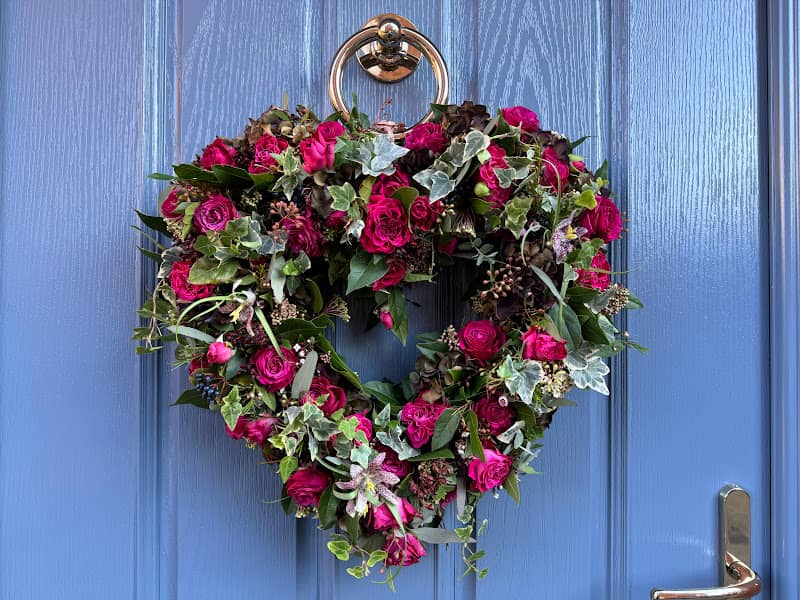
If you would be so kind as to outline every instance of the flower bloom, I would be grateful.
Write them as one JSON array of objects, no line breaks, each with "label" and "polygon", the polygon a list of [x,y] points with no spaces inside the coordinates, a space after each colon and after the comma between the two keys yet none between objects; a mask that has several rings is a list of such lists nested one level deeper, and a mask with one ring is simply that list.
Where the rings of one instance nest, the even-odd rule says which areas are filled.
[{"label": "flower bloom", "polygon": [[268,391],[279,391],[291,383],[296,373],[298,362],[294,351],[290,348],[282,347],[280,355],[273,346],[259,348],[251,358],[250,362],[254,369],[256,378],[260,384],[265,386]]},{"label": "flower bloom", "polygon": [[367,212],[365,223],[360,239],[361,244],[368,253],[391,253],[395,250],[404,246],[410,242],[412,237],[403,205],[399,200],[382,196],[371,196],[370,201],[366,208]]},{"label": "flower bloom", "polygon": [[417,563],[423,557],[427,555],[427,553],[419,541],[414,535],[407,533],[405,536],[389,535],[382,549],[388,553],[384,563],[388,566],[409,566]]},{"label": "flower bloom", "polygon": [[172,189],[161,205],[161,211],[164,217],[170,219],[182,218],[182,214],[174,212],[180,202],[177,191],[176,189]]},{"label": "flower bloom", "polygon": [[540,127],[538,118],[535,112],[523,106],[515,106],[502,109],[501,113],[508,124],[515,127],[519,127],[524,131],[529,133],[537,131]]},{"label": "flower bloom", "polygon": [[323,248],[324,238],[322,234],[315,226],[309,209],[305,215],[298,215],[283,217],[279,223],[279,227],[287,231],[288,235],[287,245],[291,251],[297,254],[304,252],[310,257],[322,256],[324,252]]},{"label": "flower bloom", "polygon": [[249,441],[260,446],[264,446],[267,440],[270,436],[278,420],[277,418],[271,415],[266,414],[251,420],[248,420],[245,426],[244,437]]},{"label": "flower bloom", "polygon": [[401,479],[409,473],[409,463],[405,461],[401,461],[398,456],[397,452],[390,448],[379,443],[375,443],[375,449],[380,453],[386,454],[383,464],[383,469],[388,472],[393,474]]},{"label": "flower bloom", "polygon": [[424,232],[430,231],[438,218],[444,211],[444,205],[439,201],[431,203],[428,196],[418,196],[411,204],[409,208],[409,216],[412,229]]},{"label": "flower bloom", "polygon": [[[400,526],[389,508],[385,503],[371,509],[370,516],[370,524],[373,529],[378,530],[382,530],[393,529]],[[416,514],[416,510],[406,498],[400,497],[400,504],[396,507],[402,521],[403,525],[409,524]]]},{"label": "flower bloom", "polygon": [[210,344],[207,353],[207,359],[210,364],[224,364],[231,358],[233,351],[231,347],[224,342],[216,341]]},{"label": "flower bloom", "polygon": [[382,174],[377,177],[372,189],[371,196],[379,196],[390,197],[399,189],[405,187],[411,187],[411,181],[409,177],[403,170],[396,168],[394,173],[391,175]]},{"label": "flower bloom", "polygon": [[484,448],[484,454],[486,461],[481,461],[478,457],[472,458],[468,466],[468,475],[471,480],[471,486],[472,490],[480,492],[485,492],[502,484],[508,476],[513,462],[512,458],[501,453],[493,449]]},{"label": "flower bloom", "polygon": [[557,340],[540,328],[532,327],[522,334],[523,358],[532,360],[545,361],[551,361],[562,360],[567,357],[566,341],[562,341]]},{"label": "flower bloom", "polygon": [[278,164],[272,154],[280,154],[288,147],[288,143],[286,139],[282,137],[278,138],[269,134],[265,134],[256,141],[253,147],[253,160],[251,161],[248,169],[250,173],[265,173]]},{"label": "flower bloom", "polygon": [[486,185],[489,191],[488,195],[484,197],[485,201],[490,203],[493,207],[500,207],[504,205],[511,196],[513,191],[511,187],[506,188],[502,188],[494,171],[495,168],[507,168],[508,164],[505,159],[506,153],[504,149],[492,141],[487,149],[490,159],[483,163],[478,170],[478,180]]},{"label": "flower bloom", "polygon": [[324,401],[319,407],[326,416],[328,416],[345,406],[346,402],[346,395],[344,390],[340,387],[335,385],[325,376],[318,376],[313,378],[310,387],[301,400],[302,404],[312,402],[316,403],[317,399],[323,396],[327,396]]},{"label": "flower bloom", "polygon": [[311,506],[318,506],[320,498],[323,492],[331,483],[331,477],[325,472],[313,466],[298,469],[286,480],[286,492],[300,507]]},{"label": "flower bloom", "polygon": [[398,259],[394,259],[390,258],[387,262],[389,268],[386,274],[376,281],[371,286],[374,291],[382,290],[396,285],[400,283],[406,275],[408,268],[406,262]]},{"label": "flower bloom", "polygon": [[481,425],[488,428],[493,435],[498,435],[508,429],[514,422],[515,413],[513,409],[506,404],[505,406],[501,405],[497,397],[493,396],[486,396],[476,402],[473,409]]},{"label": "flower bloom", "polygon": [[602,291],[606,290],[611,284],[611,279],[610,274],[611,266],[604,252],[599,251],[591,261],[591,269],[576,269],[578,276],[578,284],[586,287],[590,287]]},{"label": "flower bloom", "polygon": [[210,230],[219,231],[224,230],[229,220],[236,219],[239,215],[233,202],[226,197],[220,194],[216,194],[211,196],[204,201],[197,207],[193,216],[193,223],[202,234]]},{"label": "flower bloom", "polygon": [[227,145],[222,138],[217,137],[212,143],[205,147],[200,158],[201,166],[207,170],[216,165],[235,165],[235,158],[236,152],[234,148]]},{"label": "flower bloom", "polygon": [[602,196],[596,196],[597,204],[594,209],[585,211],[581,217],[580,224],[587,229],[586,236],[590,238],[599,238],[606,242],[610,242],[618,238],[622,230],[622,220],[619,210],[614,202],[610,198]]},{"label": "flower bloom", "polygon": [[235,439],[240,439],[244,436],[247,426],[248,421],[246,417],[240,415],[234,428],[235,429],[230,429],[226,422],[225,426],[227,434],[230,438]]},{"label": "flower bloom", "polygon": [[315,136],[328,141],[334,141],[345,133],[345,128],[339,121],[325,121],[320,123],[315,131]]},{"label": "flower bloom", "polygon": [[394,321],[392,316],[390,312],[385,310],[381,310],[379,316],[380,321],[386,329],[391,330],[394,325]]},{"label": "flower bloom", "polygon": [[543,160],[541,181],[543,185],[550,187],[559,192],[564,189],[569,173],[569,166],[560,159],[556,150],[548,146],[543,153]]},{"label": "flower bloom", "polygon": [[214,284],[193,284],[188,281],[190,271],[193,263],[190,261],[180,261],[173,264],[169,277],[170,285],[176,295],[177,300],[181,302],[190,302],[213,295],[214,289]]},{"label": "flower bloom", "polygon": [[308,173],[319,171],[332,169],[334,161],[334,157],[335,141],[325,139],[320,137],[312,136],[302,140],[299,145],[302,159],[303,166]]},{"label": "flower bloom", "polygon": [[447,148],[449,141],[441,125],[437,123],[428,122],[412,127],[405,139],[405,147],[411,150],[429,150],[437,155],[442,152]]},{"label": "flower bloom", "polygon": [[407,428],[407,434],[410,444],[415,448],[420,448],[430,441],[433,435],[436,422],[447,406],[442,403],[433,403],[426,401],[423,397],[422,393],[413,401],[405,404],[401,410],[400,414],[400,418]]},{"label": "flower bloom", "polygon": [[483,364],[494,356],[506,342],[507,338],[502,328],[490,320],[476,320],[468,323],[458,332],[459,346],[465,354]]}]

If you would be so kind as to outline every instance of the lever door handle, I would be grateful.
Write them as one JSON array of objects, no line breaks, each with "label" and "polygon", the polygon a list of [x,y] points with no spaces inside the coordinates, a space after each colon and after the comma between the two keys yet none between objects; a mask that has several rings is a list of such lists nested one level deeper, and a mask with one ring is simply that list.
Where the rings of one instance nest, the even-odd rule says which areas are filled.
[{"label": "lever door handle", "polygon": [[750,495],[742,488],[735,485],[727,485],[721,491],[719,497],[719,551],[722,558],[720,566],[720,586],[713,588],[677,590],[654,589],[651,594],[651,600],[711,599],[735,599],[750,598],[759,594],[762,586],[760,577],[751,566],[751,548]]}]

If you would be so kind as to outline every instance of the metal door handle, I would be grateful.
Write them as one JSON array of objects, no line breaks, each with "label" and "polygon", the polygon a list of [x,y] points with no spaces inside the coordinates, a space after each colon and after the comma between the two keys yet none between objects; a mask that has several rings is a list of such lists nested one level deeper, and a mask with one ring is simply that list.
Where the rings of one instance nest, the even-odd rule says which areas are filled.
[{"label": "metal door handle", "polygon": [[738,599],[755,597],[761,590],[761,578],[751,567],[750,528],[750,496],[743,488],[733,485],[723,487],[719,497],[719,534],[720,554],[723,558],[720,567],[720,587],[701,589],[674,590],[654,589],[651,594],[651,600],[710,599]]}]

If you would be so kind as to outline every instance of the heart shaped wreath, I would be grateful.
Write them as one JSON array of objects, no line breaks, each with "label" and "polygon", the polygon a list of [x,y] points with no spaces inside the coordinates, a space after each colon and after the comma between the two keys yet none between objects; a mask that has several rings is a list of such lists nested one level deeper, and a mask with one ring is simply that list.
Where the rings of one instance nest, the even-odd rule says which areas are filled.
[{"label": "heart shaped wreath", "polygon": [[[493,118],[481,104],[434,105],[434,121],[414,127],[398,145],[395,132],[377,133],[354,107],[345,127],[335,115],[321,123],[307,108],[271,108],[234,139],[216,138],[192,164],[175,165],[173,175],[152,175],[172,182],[162,196],[161,217],[140,215],[146,225],[172,238],[172,246],[142,251],[160,264],[155,292],[140,312],[151,324],[135,331],[142,353],[158,350],[165,341],[175,342],[177,362],[189,365],[191,388],[176,401],[221,411],[229,436],[260,450],[267,462],[275,464],[284,484],[282,501],[287,514],[316,517],[323,529],[338,527],[327,547],[341,560],[359,559],[347,572],[362,578],[378,563],[397,568],[384,571],[390,585],[400,567],[414,564],[426,555],[425,544],[462,543],[468,571],[486,573],[476,565],[474,507],[483,494],[501,489],[519,501],[518,474],[530,472],[543,432],[572,387],[607,393],[605,359],[632,343],[616,329],[610,317],[622,309],[642,306],[623,285],[612,283],[606,245],[620,236],[624,223],[607,187],[605,165],[593,174],[574,151],[579,142],[540,128],[536,113],[521,106],[503,109]],[[457,260],[470,262],[478,275],[470,294],[476,320],[420,337],[415,370],[403,382],[361,382],[324,335],[336,318],[348,322],[348,299],[353,295],[373,295],[379,320],[405,343],[408,327],[404,289],[430,280]],[[441,527],[444,510],[453,501],[463,527],[450,531]]]}]

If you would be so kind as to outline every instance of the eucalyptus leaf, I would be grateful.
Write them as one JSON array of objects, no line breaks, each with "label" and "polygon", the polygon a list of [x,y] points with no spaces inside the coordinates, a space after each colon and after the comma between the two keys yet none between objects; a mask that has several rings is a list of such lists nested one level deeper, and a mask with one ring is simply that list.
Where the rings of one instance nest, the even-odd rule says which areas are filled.
[{"label": "eucalyptus leaf", "polygon": [[300,398],[309,390],[316,368],[318,360],[318,354],[315,350],[311,350],[306,356],[303,365],[298,369],[292,382],[291,395],[292,398]]}]

